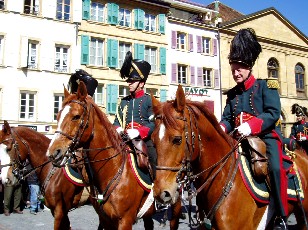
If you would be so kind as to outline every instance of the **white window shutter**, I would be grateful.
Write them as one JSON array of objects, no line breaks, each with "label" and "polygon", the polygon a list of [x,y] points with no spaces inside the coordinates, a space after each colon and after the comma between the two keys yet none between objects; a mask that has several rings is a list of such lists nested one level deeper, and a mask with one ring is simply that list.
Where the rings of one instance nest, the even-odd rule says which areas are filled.
[{"label": "white window shutter", "polygon": [[21,37],[21,41],[20,52],[21,56],[20,54],[20,67],[24,68],[28,66],[28,52],[29,54],[28,50],[29,46],[28,41],[28,37],[23,37],[25,36]]},{"label": "white window shutter", "polygon": [[73,5],[73,22],[76,22],[81,23],[82,19],[82,1],[78,0],[74,0]]},{"label": "white window shutter", "polygon": [[48,18],[54,19],[56,16],[56,7],[57,3],[56,1],[58,0],[49,0],[47,1],[43,1],[42,4],[43,4],[42,9],[42,16]]},{"label": "white window shutter", "polygon": [[12,1],[7,1],[7,10],[9,11],[22,13],[23,11],[24,4],[24,0],[12,0],[14,1],[10,0]]}]

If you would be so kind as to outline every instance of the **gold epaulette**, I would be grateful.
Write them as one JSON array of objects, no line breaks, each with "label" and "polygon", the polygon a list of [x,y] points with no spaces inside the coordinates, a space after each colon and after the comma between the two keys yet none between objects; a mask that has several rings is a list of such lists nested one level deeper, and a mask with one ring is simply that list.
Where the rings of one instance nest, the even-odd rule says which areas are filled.
[{"label": "gold epaulette", "polygon": [[278,79],[274,78],[268,78],[267,80],[266,78],[268,88],[277,89],[279,89],[279,84]]}]

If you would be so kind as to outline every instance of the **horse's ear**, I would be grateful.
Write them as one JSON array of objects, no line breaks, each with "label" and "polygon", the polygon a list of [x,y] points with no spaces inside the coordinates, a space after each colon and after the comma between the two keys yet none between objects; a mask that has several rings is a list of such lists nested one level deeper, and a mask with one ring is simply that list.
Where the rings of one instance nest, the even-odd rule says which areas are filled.
[{"label": "horse's ear", "polygon": [[160,101],[156,99],[153,95],[154,94],[151,94],[152,102],[153,111],[155,114],[155,111],[157,111],[160,105]]},{"label": "horse's ear", "polygon": [[8,134],[11,134],[11,128],[9,124],[5,119],[4,121],[3,130],[2,128],[3,132],[4,132]]},{"label": "horse's ear", "polygon": [[68,90],[67,90],[65,86],[64,87],[64,97],[67,98],[70,94]]},{"label": "horse's ear", "polygon": [[87,89],[85,83],[82,81],[80,81],[78,87],[77,93],[77,97],[80,101],[84,101],[87,95]]},{"label": "horse's ear", "polygon": [[177,112],[181,112],[182,113],[184,111],[186,102],[184,91],[181,85],[178,85],[178,88],[176,93],[176,97],[174,101],[173,105]]}]

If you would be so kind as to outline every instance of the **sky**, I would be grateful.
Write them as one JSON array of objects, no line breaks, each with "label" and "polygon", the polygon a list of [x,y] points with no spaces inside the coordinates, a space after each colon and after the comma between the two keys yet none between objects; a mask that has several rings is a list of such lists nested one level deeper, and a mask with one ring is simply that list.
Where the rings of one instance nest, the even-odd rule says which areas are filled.
[{"label": "sky", "polygon": [[[221,3],[234,9],[241,13],[245,14],[245,15],[253,13],[270,7],[274,7],[278,11],[306,36],[308,37],[308,0],[220,0],[220,4]],[[192,2],[199,3],[203,5],[207,5],[215,1],[213,0],[189,0]]]}]

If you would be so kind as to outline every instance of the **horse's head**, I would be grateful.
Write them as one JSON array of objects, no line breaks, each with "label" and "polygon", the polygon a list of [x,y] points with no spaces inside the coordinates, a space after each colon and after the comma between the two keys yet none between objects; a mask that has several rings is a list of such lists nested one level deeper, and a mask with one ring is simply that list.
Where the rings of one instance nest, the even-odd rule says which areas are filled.
[{"label": "horse's head", "polygon": [[167,203],[172,203],[176,201],[178,197],[178,182],[182,179],[183,161],[185,158],[185,147],[186,143],[185,136],[185,97],[184,92],[181,86],[179,86],[177,91],[175,100],[161,103],[152,96],[153,109],[155,116],[155,129],[152,135],[152,139],[156,148],[158,157],[157,162],[157,175],[154,187],[154,192],[156,197],[160,202]]},{"label": "horse's head", "polygon": [[16,154],[15,141],[12,135],[11,127],[10,126],[7,121],[4,121],[4,124],[2,129],[0,132],[0,152],[1,172],[2,181],[3,185],[4,183],[12,185],[17,183],[19,179],[15,177],[13,173],[14,169],[11,166],[14,164],[14,166],[17,170],[18,166],[17,163],[12,163],[13,162],[14,162],[13,158]]},{"label": "horse's head", "polygon": [[70,94],[64,87],[64,93],[65,97],[62,104],[62,108],[59,112],[57,117],[58,125],[57,129],[49,146],[47,152],[47,156],[52,160],[54,165],[58,166],[62,166],[66,161],[69,154],[73,152],[79,147],[80,143],[86,143],[91,137],[91,127],[93,122],[90,118],[91,114],[93,99],[87,95],[87,90],[85,84],[81,81],[79,84],[78,89],[76,94]]}]

